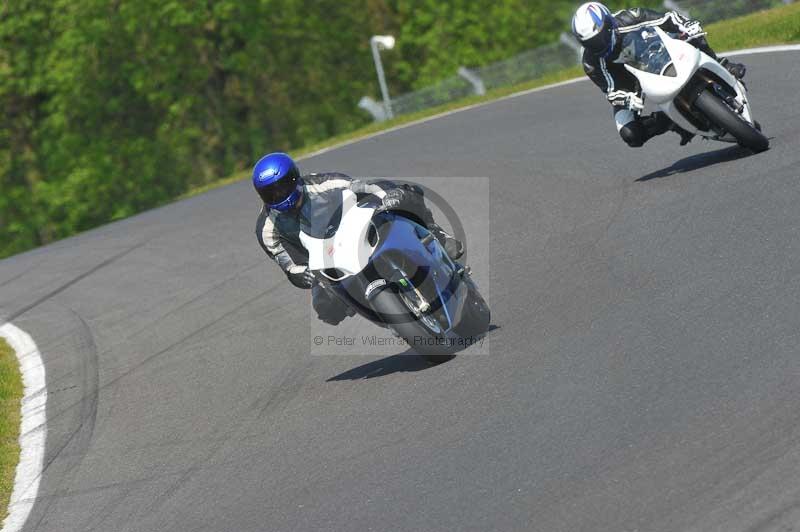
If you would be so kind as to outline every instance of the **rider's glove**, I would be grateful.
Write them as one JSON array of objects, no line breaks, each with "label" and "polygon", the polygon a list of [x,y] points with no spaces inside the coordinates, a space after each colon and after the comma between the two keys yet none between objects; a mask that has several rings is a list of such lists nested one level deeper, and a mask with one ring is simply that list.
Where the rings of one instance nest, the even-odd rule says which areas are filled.
[{"label": "rider's glove", "polygon": [[683,26],[683,34],[688,38],[686,39],[691,39],[706,34],[703,30],[701,26],[699,21],[691,21]]},{"label": "rider's glove", "polygon": [[298,288],[307,289],[311,288],[314,282],[315,278],[306,265],[291,265],[285,272],[290,282]]},{"label": "rider's glove", "polygon": [[387,210],[398,209],[403,203],[406,198],[405,191],[401,188],[394,188],[389,190],[388,190],[382,200],[382,205],[381,210]]},{"label": "rider's glove", "polygon": [[612,93],[609,93],[608,98],[611,103],[616,107],[622,107],[637,113],[641,112],[644,108],[644,102],[641,97],[634,93],[628,92],[617,91]]},{"label": "rider's glove", "polygon": [[634,112],[641,112],[644,108],[644,102],[642,98],[634,94],[630,94],[627,99],[626,103],[626,107],[630,110]]}]

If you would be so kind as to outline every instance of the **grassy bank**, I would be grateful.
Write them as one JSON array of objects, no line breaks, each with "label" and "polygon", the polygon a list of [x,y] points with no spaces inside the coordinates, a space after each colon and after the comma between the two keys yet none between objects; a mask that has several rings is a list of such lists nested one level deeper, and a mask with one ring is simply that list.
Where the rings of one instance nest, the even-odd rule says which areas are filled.
[{"label": "grassy bank", "polygon": [[4,518],[7,513],[8,504],[12,490],[16,466],[19,460],[20,449],[18,441],[20,426],[20,411],[23,386],[17,359],[14,352],[4,339],[0,338],[0,518]]},{"label": "grassy bank", "polygon": [[[770,10],[712,24],[706,27],[710,44],[718,52],[779,44],[795,43],[800,42],[800,2]],[[531,89],[574,78],[582,75],[582,70],[576,66],[541,78],[520,84],[496,89],[489,91],[485,95],[470,97],[408,115],[403,115],[392,120],[380,123],[374,123],[349,133],[337,136],[324,141],[292,151],[292,156],[299,157],[312,153],[324,148],[351,141],[388,129],[457,109],[494,100],[518,92]],[[183,199],[214,188],[235,182],[248,176],[248,172],[241,172],[199,188],[194,189],[183,195]]]},{"label": "grassy bank", "polygon": [[707,27],[709,43],[719,51],[743,49],[761,46],[795,43],[800,42],[800,3],[795,3],[770,10],[756,13],[750,15],[713,24]]}]

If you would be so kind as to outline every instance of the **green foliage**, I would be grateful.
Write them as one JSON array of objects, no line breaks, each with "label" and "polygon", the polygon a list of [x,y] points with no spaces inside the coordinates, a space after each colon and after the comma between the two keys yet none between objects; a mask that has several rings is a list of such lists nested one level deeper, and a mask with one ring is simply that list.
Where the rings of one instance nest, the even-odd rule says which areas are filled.
[{"label": "green foliage", "polygon": [[0,519],[4,519],[7,514],[8,503],[12,492],[16,466],[19,460],[20,450],[18,440],[20,428],[20,405],[24,390],[18,361],[15,353],[4,339],[0,337]]},{"label": "green foliage", "polygon": [[[0,258],[146,209],[249,166],[265,151],[294,149],[362,128],[370,119],[354,105],[362,95],[379,96],[368,40],[372,34],[395,34],[398,48],[383,55],[391,90],[395,95],[453,75],[459,65],[480,66],[555,40],[568,26],[576,1],[512,0],[139,0],[16,0],[0,4],[0,104],[5,122],[0,134]],[[649,0],[639,5],[660,5],[659,1]],[[623,7],[622,2],[609,2],[613,8]]]}]

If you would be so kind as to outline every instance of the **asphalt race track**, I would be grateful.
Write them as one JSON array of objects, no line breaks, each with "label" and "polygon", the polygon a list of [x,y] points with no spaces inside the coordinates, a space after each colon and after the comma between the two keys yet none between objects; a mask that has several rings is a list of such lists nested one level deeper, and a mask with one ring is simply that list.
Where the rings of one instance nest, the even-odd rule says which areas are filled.
[{"label": "asphalt race track", "polygon": [[[494,329],[483,346],[435,368],[398,348],[377,355],[361,345],[358,355],[312,355],[315,330],[306,293],[293,288],[264,257],[252,233],[259,204],[248,182],[229,186],[0,262],[0,312],[37,341],[47,368],[48,428],[44,476],[25,531],[454,531],[780,531],[800,522],[800,98],[800,56],[794,51],[744,57],[755,114],[772,138],[772,150],[755,156],[736,147],[697,140],[683,149],[672,132],[634,151],[619,139],[603,96],[587,82],[508,99],[363,141],[304,161],[304,171],[337,170],[360,176],[489,178],[466,180],[426,180],[459,212],[470,237],[470,261],[492,304]],[[342,330],[380,331],[367,323],[351,320]],[[482,228],[491,238],[472,238]]]}]

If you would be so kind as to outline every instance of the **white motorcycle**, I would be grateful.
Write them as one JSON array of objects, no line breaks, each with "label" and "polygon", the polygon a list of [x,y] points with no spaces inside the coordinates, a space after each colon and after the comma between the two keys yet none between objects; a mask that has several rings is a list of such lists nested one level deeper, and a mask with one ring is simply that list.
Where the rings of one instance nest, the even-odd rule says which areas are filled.
[{"label": "white motorcycle", "polygon": [[340,193],[332,191],[327,207],[318,209],[300,224],[300,239],[308,254],[308,266],[323,287],[363,317],[381,326],[390,328],[407,341],[409,347],[433,362],[442,362],[481,339],[490,326],[491,311],[471,277],[469,268],[451,260],[441,245],[425,227],[399,213],[380,211],[380,200],[371,195],[359,202],[353,192],[345,190]]},{"label": "white motorcycle", "polygon": [[714,59],[688,43],[674,38],[657,27],[624,33],[620,56],[614,61],[622,64],[638,79],[645,99],[654,103],[676,124],[693,134],[717,141],[736,143],[755,152],[760,152],[769,148],[769,141],[761,132],[761,127],[753,118],[746,87]]}]

